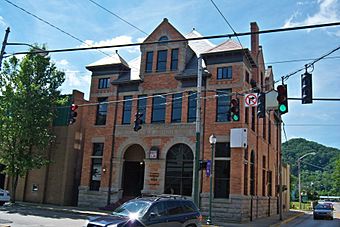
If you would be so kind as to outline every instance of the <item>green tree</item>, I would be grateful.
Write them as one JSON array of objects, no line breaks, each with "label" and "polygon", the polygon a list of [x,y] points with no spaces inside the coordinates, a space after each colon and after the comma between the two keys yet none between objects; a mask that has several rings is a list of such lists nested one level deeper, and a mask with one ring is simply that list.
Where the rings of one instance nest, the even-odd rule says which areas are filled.
[{"label": "green tree", "polygon": [[30,169],[39,168],[47,163],[46,152],[54,137],[51,130],[52,121],[54,116],[54,108],[60,94],[59,88],[65,80],[65,76],[64,72],[58,71],[54,63],[51,62],[49,57],[44,57],[34,53],[34,48],[21,61],[14,56],[4,63],[0,78],[0,147],[0,163],[5,165],[5,171],[11,178],[11,200],[15,203],[18,178],[24,176]]}]

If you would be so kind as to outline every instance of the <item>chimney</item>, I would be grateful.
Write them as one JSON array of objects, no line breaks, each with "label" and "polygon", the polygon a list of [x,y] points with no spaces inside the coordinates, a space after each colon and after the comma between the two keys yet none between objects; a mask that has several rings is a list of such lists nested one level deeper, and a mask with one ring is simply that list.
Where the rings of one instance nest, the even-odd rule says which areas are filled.
[{"label": "chimney", "polygon": [[259,28],[256,22],[252,22],[250,23],[251,29],[251,53],[252,53],[255,60],[257,63],[257,55],[259,51],[259,34],[253,34],[254,32],[258,32],[259,30]]}]

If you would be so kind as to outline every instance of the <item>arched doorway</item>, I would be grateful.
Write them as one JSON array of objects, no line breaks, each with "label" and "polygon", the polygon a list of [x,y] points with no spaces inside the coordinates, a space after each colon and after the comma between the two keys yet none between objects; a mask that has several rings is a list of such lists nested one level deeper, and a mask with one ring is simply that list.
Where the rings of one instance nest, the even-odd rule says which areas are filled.
[{"label": "arched doorway", "polygon": [[143,189],[144,181],[144,171],[145,167],[144,163],[145,155],[144,149],[139,145],[136,144],[131,146],[126,150],[124,156],[122,185],[123,191],[123,196],[127,197],[135,197],[141,195],[141,190]]},{"label": "arched doorway", "polygon": [[166,158],[166,162],[165,181],[164,193],[191,196],[192,192],[193,170],[193,160],[194,158],[193,153],[190,147],[184,144],[176,144],[170,148],[167,154]]}]

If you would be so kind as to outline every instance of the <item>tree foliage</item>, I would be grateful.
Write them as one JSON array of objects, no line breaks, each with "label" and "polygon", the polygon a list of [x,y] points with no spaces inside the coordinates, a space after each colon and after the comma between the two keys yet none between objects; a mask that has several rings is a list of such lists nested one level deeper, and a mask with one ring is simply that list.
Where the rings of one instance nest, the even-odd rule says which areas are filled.
[{"label": "tree foliage", "polygon": [[18,177],[23,176],[30,170],[43,166],[46,162],[45,154],[54,137],[51,130],[51,126],[54,114],[53,110],[57,102],[60,92],[58,89],[65,80],[65,74],[57,69],[54,63],[51,62],[49,57],[45,57],[35,54],[31,49],[31,54],[25,55],[21,61],[14,56],[4,63],[0,78],[0,146],[0,163],[5,165],[5,172],[12,177],[12,196],[15,202],[15,191]]},{"label": "tree foliage", "polygon": [[[292,139],[282,144],[282,153],[283,161],[291,166],[291,173],[294,178],[298,176],[298,171],[297,162],[298,158],[308,153],[315,152],[316,154],[307,156],[301,160],[301,182],[302,188],[307,194],[314,195],[315,191],[319,195],[340,195],[340,150],[335,148],[327,147],[312,141],[308,141],[302,138],[295,139]],[[296,182],[291,185],[292,190],[297,190],[297,185]]]}]

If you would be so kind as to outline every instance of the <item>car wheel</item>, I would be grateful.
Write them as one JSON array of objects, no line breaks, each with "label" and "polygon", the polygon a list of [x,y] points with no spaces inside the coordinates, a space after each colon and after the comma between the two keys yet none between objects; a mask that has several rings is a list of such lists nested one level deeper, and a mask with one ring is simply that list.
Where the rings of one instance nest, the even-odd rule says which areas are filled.
[{"label": "car wheel", "polygon": [[0,201],[0,206],[2,206],[6,203],[4,201]]},{"label": "car wheel", "polygon": [[316,220],[318,218],[315,216],[313,216],[313,219]]}]

